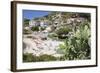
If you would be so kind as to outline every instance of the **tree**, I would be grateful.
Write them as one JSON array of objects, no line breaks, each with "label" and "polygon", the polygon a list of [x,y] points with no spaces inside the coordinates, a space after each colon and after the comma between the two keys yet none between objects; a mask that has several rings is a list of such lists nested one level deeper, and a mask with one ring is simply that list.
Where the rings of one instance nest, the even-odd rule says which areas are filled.
[{"label": "tree", "polygon": [[34,26],[30,29],[33,31],[39,31],[39,26]]},{"label": "tree", "polygon": [[66,27],[60,27],[62,28],[58,28],[56,31],[57,36],[58,34],[58,38],[66,38],[68,33],[72,30],[71,29]]},{"label": "tree", "polygon": [[24,26],[29,26],[29,23],[30,19],[24,18]]}]

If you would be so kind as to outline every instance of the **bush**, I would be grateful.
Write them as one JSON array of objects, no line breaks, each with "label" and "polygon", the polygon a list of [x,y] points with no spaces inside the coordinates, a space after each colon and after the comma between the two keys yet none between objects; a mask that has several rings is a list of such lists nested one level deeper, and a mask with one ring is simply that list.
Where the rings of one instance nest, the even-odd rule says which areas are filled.
[{"label": "bush", "polygon": [[63,28],[60,28],[56,30],[56,34],[58,35],[58,38],[64,39],[68,36],[67,35],[71,30],[72,29],[65,27],[61,27]]},{"label": "bush", "polygon": [[31,20],[29,19],[24,18],[24,26],[29,26],[29,22]]},{"label": "bush", "polygon": [[49,55],[46,54],[42,55],[39,57],[40,61],[53,61],[57,60],[56,57]]},{"label": "bush", "polygon": [[47,61],[53,61],[57,60],[57,58],[53,56],[45,54],[43,55],[37,56],[30,54],[26,53],[28,54],[23,54],[23,62],[34,62]]},{"label": "bush", "polygon": [[64,54],[63,59],[66,60],[72,60],[81,59],[79,60],[84,59],[90,59],[91,58],[90,53],[90,45],[88,43],[89,39],[91,34],[90,35],[90,30],[88,26],[84,24],[81,24],[79,27],[81,28],[77,29],[77,31],[72,35],[74,36],[70,36],[67,40],[66,38],[65,45],[59,45],[59,48],[65,51]]},{"label": "bush", "polygon": [[35,26],[30,29],[33,31],[39,31],[39,26]]},{"label": "bush", "polygon": [[27,38],[34,38],[31,36],[27,36]]},{"label": "bush", "polygon": [[69,34],[67,33],[71,30],[69,28],[65,27],[61,28],[60,27],[57,31],[56,29],[56,33],[59,35],[66,34]]},{"label": "bush", "polygon": [[44,27],[39,28],[41,29],[41,31],[45,30],[47,28]]},{"label": "bush", "polygon": [[23,34],[30,34],[31,32],[29,30],[25,29],[23,30]]},{"label": "bush", "polygon": [[59,36],[55,33],[50,33],[49,32],[48,37],[53,38]]},{"label": "bush", "polygon": [[[34,56],[32,54],[29,54],[27,53],[27,54],[23,54],[23,60],[24,62],[32,62],[33,60],[37,58],[34,58]],[[34,58],[34,59],[33,58]]]}]

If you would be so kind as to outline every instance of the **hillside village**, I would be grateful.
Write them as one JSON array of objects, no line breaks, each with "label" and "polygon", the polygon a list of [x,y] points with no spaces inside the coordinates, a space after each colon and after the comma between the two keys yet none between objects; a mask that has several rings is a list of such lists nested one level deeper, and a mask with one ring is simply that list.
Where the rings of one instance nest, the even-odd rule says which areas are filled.
[{"label": "hillside village", "polygon": [[43,55],[48,55],[52,56],[56,58],[59,57],[63,57],[65,55],[63,50],[59,49],[59,46],[66,44],[64,42],[67,38],[69,41],[69,38],[75,35],[76,35],[77,29],[80,29],[80,25],[81,25],[87,22],[88,23],[90,23],[90,18],[89,14],[85,14],[85,15],[81,13],[76,13],[60,12],[51,12],[51,13],[45,16],[39,18],[35,18],[31,20],[24,21],[23,36],[23,49],[24,49],[23,53],[26,54],[32,54],[34,56],[38,56],[36,57]]}]

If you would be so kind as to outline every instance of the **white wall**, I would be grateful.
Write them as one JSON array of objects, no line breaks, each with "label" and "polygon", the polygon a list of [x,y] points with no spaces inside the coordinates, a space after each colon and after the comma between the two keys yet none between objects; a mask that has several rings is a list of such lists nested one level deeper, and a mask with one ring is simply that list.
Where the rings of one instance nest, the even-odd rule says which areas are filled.
[{"label": "white wall", "polygon": [[[12,0],[0,0],[0,73],[12,73],[10,70],[10,7],[11,9],[10,5],[10,1]],[[69,69],[55,70],[39,71],[35,71],[34,73],[88,73],[86,72],[91,73],[99,73],[100,71],[100,63],[99,61],[99,65],[98,67],[86,68]],[[99,3],[100,5],[99,0],[30,0],[28,1],[47,2],[62,3],[77,4],[92,5],[99,5]],[[98,53],[100,57],[100,46],[98,44],[98,51],[99,53]],[[28,73],[33,73],[33,71],[29,72],[25,72]],[[99,44],[100,42],[99,42],[100,38],[98,38],[98,42]],[[100,33],[99,32],[98,37],[100,37]],[[99,28],[100,26],[99,24],[98,26]],[[100,62],[100,58],[99,56],[99,60]],[[97,13],[100,13],[100,9],[99,12]],[[100,28],[99,29],[98,31],[100,31]],[[100,20],[99,22],[98,24],[100,23]],[[100,16],[100,14],[98,15],[99,16]],[[98,18],[98,19],[99,20],[100,18]]]}]

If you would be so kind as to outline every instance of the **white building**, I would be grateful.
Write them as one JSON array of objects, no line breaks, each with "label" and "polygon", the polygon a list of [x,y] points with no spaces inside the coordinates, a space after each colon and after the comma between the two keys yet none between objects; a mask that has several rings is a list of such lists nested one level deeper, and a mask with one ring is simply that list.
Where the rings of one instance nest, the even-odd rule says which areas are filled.
[{"label": "white building", "polygon": [[48,21],[44,20],[46,21],[43,20],[39,21],[32,20],[30,21],[29,22],[29,27],[38,26],[45,27],[49,24]]},{"label": "white building", "polygon": [[31,20],[30,22],[29,20],[29,27],[38,26],[40,26],[40,21]]},{"label": "white building", "polygon": [[40,25],[41,27],[45,27],[49,24],[45,21],[40,21]]}]

